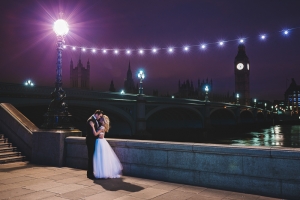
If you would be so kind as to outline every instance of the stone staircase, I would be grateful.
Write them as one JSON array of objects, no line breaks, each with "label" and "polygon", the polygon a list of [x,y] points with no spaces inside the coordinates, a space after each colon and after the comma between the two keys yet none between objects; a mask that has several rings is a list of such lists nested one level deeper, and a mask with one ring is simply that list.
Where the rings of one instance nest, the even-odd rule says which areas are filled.
[{"label": "stone staircase", "polygon": [[20,151],[19,153],[17,149],[17,148],[12,146],[12,143],[9,143],[7,138],[6,137],[5,139],[3,134],[0,134],[0,164],[2,164],[14,162],[25,161],[25,156],[22,156]]}]

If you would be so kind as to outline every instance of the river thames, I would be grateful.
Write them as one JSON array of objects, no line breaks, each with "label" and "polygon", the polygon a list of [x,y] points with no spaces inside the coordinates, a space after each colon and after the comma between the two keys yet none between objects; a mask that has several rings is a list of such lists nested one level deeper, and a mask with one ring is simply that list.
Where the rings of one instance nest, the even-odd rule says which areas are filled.
[{"label": "river thames", "polygon": [[221,137],[214,139],[215,138],[208,139],[204,142],[207,143],[227,144],[229,145],[252,146],[266,146],[283,147],[287,147],[300,148],[300,125],[275,125],[267,127],[257,129],[254,131],[242,131],[241,133],[232,135],[227,137]]},{"label": "river thames", "polygon": [[220,130],[215,134],[211,134],[204,136],[202,132],[197,131],[197,132],[189,130],[180,130],[178,133],[178,130],[168,131],[164,130],[152,132],[153,137],[150,139],[155,140],[159,140],[179,142],[189,142],[202,143],[225,144],[229,145],[252,146],[264,146],[285,147],[300,148],[300,125],[275,125],[273,126],[268,126],[257,128],[246,128],[248,129],[229,131],[231,130]]}]

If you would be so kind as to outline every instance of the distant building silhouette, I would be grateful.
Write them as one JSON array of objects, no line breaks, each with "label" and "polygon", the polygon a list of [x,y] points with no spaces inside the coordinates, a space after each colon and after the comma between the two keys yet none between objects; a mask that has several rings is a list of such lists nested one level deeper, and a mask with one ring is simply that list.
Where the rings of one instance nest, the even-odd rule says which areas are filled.
[{"label": "distant building silhouette", "polygon": [[239,96],[239,100],[240,104],[245,105],[250,105],[250,84],[249,80],[250,72],[250,65],[249,58],[247,57],[244,44],[239,44],[238,49],[238,53],[235,58],[234,62],[235,80],[235,93],[240,95]]},{"label": "distant building silhouette", "polygon": [[116,92],[116,90],[114,86],[113,79],[110,84],[109,91],[112,92]]},{"label": "distant building silhouette", "polygon": [[153,90],[153,96],[158,96],[158,90]]},{"label": "distant building silhouette", "polygon": [[70,87],[73,88],[86,89],[90,89],[90,64],[88,60],[87,64],[87,67],[85,68],[81,62],[81,60],[80,58],[77,65],[74,69],[72,60],[71,58],[70,65]]},{"label": "distant building silhouette", "polygon": [[[219,102],[234,103],[236,102],[236,98],[234,97],[234,93],[231,94],[230,95],[228,91],[227,94],[218,94],[214,92],[213,87],[213,83],[212,78],[209,82],[208,77],[206,80],[202,80],[202,83],[199,78],[195,87],[193,83],[193,82],[188,79],[182,83],[181,83],[179,79],[178,84],[178,91],[174,95],[175,98],[186,98],[204,100],[205,98],[206,93],[205,91],[205,87],[208,86],[209,90],[208,96],[210,101]],[[153,94],[155,94],[155,90],[154,89]],[[169,96],[167,95],[160,95],[163,96]]]},{"label": "distant building silhouette", "polygon": [[138,92],[138,84],[135,88],[133,77],[132,79],[132,74],[131,70],[130,61],[129,64],[127,72],[127,76],[125,80],[124,81],[124,89],[126,93],[132,93],[137,94]]},{"label": "distant building silhouette", "polygon": [[297,113],[299,112],[300,96],[300,85],[297,85],[293,77],[290,85],[285,92],[284,97],[285,95],[285,101],[288,108],[288,109],[293,111]]},{"label": "distant building silhouette", "polygon": [[178,84],[178,92],[176,93],[175,94],[176,97],[183,98],[191,98],[200,99],[205,96],[205,92],[204,90],[205,86],[208,86],[209,88],[210,94],[212,91],[212,78],[210,81],[207,79],[202,81],[202,83],[198,78],[198,82],[197,86],[194,86],[193,81],[191,81],[188,79],[182,83],[181,82],[179,79]]}]

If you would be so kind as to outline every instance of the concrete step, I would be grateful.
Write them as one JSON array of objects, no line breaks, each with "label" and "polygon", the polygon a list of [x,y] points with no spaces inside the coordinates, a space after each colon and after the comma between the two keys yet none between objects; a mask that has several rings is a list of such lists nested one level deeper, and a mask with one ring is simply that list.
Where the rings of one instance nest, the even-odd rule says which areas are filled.
[{"label": "concrete step", "polygon": [[11,162],[15,162],[24,161],[25,160],[25,156],[13,156],[15,157],[0,158],[0,164],[10,163]]},{"label": "concrete step", "polygon": [[12,144],[10,143],[0,143],[0,148],[5,147],[12,147]]},{"label": "concrete step", "polygon": [[5,152],[16,152],[17,150],[17,148],[15,147],[4,147],[0,148],[0,153]]},{"label": "concrete step", "polygon": [[12,146],[12,143],[9,143],[7,138],[4,137],[4,134],[0,134],[0,164],[10,163],[12,162],[16,162],[25,161],[26,157],[21,155],[21,152],[18,151],[17,148]]},{"label": "concrete step", "polygon": [[0,158],[4,158],[13,157],[21,156],[21,153],[19,152],[1,152],[0,154]]}]

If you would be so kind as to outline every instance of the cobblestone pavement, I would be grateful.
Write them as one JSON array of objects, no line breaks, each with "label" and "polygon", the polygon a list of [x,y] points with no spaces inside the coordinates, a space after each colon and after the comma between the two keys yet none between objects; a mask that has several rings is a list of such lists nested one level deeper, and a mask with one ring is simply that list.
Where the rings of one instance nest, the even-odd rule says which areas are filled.
[{"label": "cobblestone pavement", "polygon": [[141,200],[145,199],[166,200],[211,200],[224,199],[228,200],[233,199],[253,199],[266,200],[277,199],[257,195],[247,194],[201,187],[179,184],[126,176],[118,179],[92,180],[86,178],[86,171],[82,170],[65,167],[60,168],[47,166],[35,165],[25,162],[16,162],[18,163],[4,164],[0,164],[0,199],[36,199],[59,200],[71,199],[104,200]]}]

